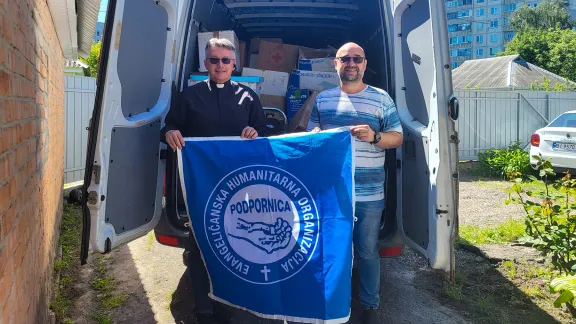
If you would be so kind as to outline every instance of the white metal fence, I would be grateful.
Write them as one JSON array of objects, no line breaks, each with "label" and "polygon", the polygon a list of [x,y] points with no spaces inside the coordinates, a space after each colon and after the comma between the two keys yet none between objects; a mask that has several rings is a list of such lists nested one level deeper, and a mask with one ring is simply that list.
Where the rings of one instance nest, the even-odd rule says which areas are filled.
[{"label": "white metal fence", "polygon": [[83,180],[86,155],[86,149],[88,132],[87,129],[92,114],[95,97],[96,87],[96,79],[92,77],[83,77],[66,75],[65,78],[65,183],[70,183]]},{"label": "white metal fence", "polygon": [[532,132],[546,125],[552,120],[562,113],[571,110],[576,110],[576,92],[515,91],[466,90],[460,89],[455,91],[455,96],[459,99],[460,113],[456,126],[460,141],[459,146],[459,160],[477,160],[478,153],[493,148],[505,148],[513,142],[518,141],[524,145],[528,145]]},{"label": "white metal fence", "polygon": [[[459,146],[459,160],[477,160],[478,153],[493,148],[505,148],[513,142],[518,141],[525,145],[529,143],[530,136],[535,130],[544,126],[550,121],[565,111],[576,110],[576,92],[513,91],[470,90],[461,89],[454,91],[460,105],[460,115],[456,123],[460,141]],[[65,111],[66,115],[65,124],[65,184],[83,180],[85,159],[89,120],[92,114],[96,89],[96,79],[91,77],[65,76]]]}]

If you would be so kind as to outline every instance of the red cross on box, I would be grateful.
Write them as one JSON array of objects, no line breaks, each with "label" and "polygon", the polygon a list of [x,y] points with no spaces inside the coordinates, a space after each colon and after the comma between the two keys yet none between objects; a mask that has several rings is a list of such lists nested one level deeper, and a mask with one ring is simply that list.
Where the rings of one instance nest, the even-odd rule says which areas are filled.
[{"label": "red cross on box", "polygon": [[276,52],[273,57],[271,58],[275,60],[276,64],[278,64],[283,58],[281,54],[279,53],[281,52]]}]

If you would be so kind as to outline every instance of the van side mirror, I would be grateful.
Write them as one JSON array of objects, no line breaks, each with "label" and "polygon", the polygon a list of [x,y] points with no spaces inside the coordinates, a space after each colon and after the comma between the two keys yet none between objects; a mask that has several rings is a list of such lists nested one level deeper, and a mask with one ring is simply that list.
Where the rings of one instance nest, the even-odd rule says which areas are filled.
[{"label": "van side mirror", "polygon": [[454,120],[457,120],[459,115],[459,105],[458,100],[456,97],[452,97],[449,102],[449,113],[450,117]]}]

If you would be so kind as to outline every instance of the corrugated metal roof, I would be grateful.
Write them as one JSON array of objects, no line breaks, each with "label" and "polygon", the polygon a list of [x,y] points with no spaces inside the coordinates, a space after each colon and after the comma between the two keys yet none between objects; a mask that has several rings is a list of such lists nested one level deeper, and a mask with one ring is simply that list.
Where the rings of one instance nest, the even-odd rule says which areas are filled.
[{"label": "corrugated metal roof", "polygon": [[465,61],[462,65],[452,71],[453,86],[455,89],[472,88],[478,87],[482,89],[493,88],[505,88],[524,89],[529,88],[536,80],[541,85],[545,78],[551,80],[550,87],[554,88],[557,83],[561,83],[576,86],[576,84],[549,71],[527,62],[519,55],[509,55],[506,56]]},{"label": "corrugated metal roof", "polygon": [[82,57],[88,57],[93,41],[94,34],[98,17],[99,8],[102,0],[82,0],[77,2],[77,17],[78,21],[77,25],[78,37],[78,54]]},{"label": "corrugated metal roof", "polygon": [[91,47],[101,0],[83,0],[79,1],[71,0],[48,0],[47,3],[50,9],[60,44],[65,58],[73,60],[77,59],[78,55],[85,57],[89,55]]}]

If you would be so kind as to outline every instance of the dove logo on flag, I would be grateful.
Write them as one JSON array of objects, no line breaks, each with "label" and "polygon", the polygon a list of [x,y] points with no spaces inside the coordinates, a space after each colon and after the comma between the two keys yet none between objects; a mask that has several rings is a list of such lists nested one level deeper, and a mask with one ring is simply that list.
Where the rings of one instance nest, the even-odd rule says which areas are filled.
[{"label": "dove logo on flag", "polygon": [[254,165],[237,169],[223,178],[215,188],[210,196],[205,213],[206,233],[210,246],[220,262],[233,274],[248,282],[256,284],[273,284],[287,279],[298,273],[307,263],[313,254],[317,244],[320,224],[316,205],[308,190],[301,181],[287,171],[275,167],[263,165]]}]

